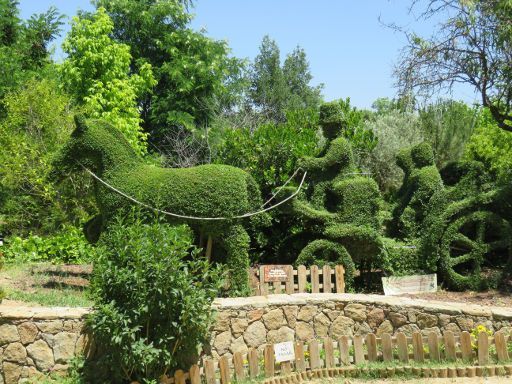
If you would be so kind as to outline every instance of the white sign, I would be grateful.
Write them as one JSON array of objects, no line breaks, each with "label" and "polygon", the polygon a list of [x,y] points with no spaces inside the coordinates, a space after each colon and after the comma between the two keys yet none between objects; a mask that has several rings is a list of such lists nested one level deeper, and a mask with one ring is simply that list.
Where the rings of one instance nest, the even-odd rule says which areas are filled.
[{"label": "white sign", "polygon": [[398,276],[386,277],[382,277],[383,290],[385,295],[398,295],[407,293],[412,294],[418,293],[433,292],[437,291],[437,274],[431,274],[429,275]]},{"label": "white sign", "polygon": [[275,361],[278,363],[287,361],[291,361],[295,360],[294,344],[291,340],[290,342],[286,342],[275,344],[274,345]]}]

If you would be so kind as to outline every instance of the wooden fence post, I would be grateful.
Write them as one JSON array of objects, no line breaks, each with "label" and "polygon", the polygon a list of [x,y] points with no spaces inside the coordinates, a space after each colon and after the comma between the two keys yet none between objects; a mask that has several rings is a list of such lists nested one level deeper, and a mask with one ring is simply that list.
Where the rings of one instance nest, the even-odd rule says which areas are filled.
[{"label": "wooden fence post", "polygon": [[229,361],[227,356],[222,356],[219,361],[220,379],[220,383],[223,384],[229,384],[231,380],[230,374]]},{"label": "wooden fence post", "polygon": [[197,365],[193,365],[190,369],[189,372],[189,376],[191,384],[201,384],[200,369],[201,368]]},{"label": "wooden fence post", "polygon": [[259,268],[259,276],[260,294],[263,295],[268,295],[268,286],[266,282],[265,283],[264,272],[264,268],[265,267],[261,266]]},{"label": "wooden fence post", "polygon": [[354,360],[355,364],[359,364],[364,363],[365,359],[364,358],[363,339],[361,335],[355,335],[353,339],[354,351]]},{"label": "wooden fence post", "polygon": [[275,370],[275,365],[274,350],[273,345],[266,344],[264,351],[264,361],[265,373],[265,377],[270,377],[274,376]]},{"label": "wooden fence post", "polygon": [[312,340],[309,344],[309,351],[310,365],[310,369],[315,369],[320,368],[320,360],[319,345],[317,340]]},{"label": "wooden fence post", "polygon": [[332,338],[326,337],[324,340],[325,361],[325,367],[328,368],[332,368],[335,366],[334,353],[334,346]]},{"label": "wooden fence post", "polygon": [[471,360],[473,356],[473,354],[471,342],[471,338],[470,334],[466,331],[465,331],[461,333],[460,337],[460,341],[462,356],[463,360]]},{"label": "wooden fence post", "polygon": [[484,365],[488,364],[489,360],[489,338],[488,334],[484,331],[483,331],[478,334],[478,361],[479,365]]},{"label": "wooden fence post", "polygon": [[414,332],[412,336],[413,348],[414,360],[417,362],[423,362],[424,360],[424,356],[423,343],[422,336],[420,332]]},{"label": "wooden fence post", "polygon": [[396,336],[397,343],[398,347],[398,352],[399,360],[404,363],[408,363],[409,361],[409,355],[408,350],[407,339],[405,334],[401,332],[399,332]]},{"label": "wooden fence post", "polygon": [[285,292],[288,294],[293,294],[294,292],[294,271],[293,266],[288,266],[287,271],[287,280],[285,284]]},{"label": "wooden fence post", "polygon": [[494,337],[495,347],[496,345],[497,358],[499,362],[507,361],[509,360],[509,356],[508,352],[507,347],[505,336],[502,332],[498,331],[495,335]]},{"label": "wooden fence post", "polygon": [[322,270],[323,274],[323,292],[326,293],[330,293],[332,292],[331,273],[331,268],[328,264],[324,265]]},{"label": "wooden fence post", "polygon": [[258,351],[256,349],[252,348],[248,351],[249,372],[250,378],[252,379],[256,378],[259,374],[259,372]]},{"label": "wooden fence post", "polygon": [[437,334],[435,332],[431,332],[428,336],[429,356],[429,360],[432,361],[440,361],[440,354],[438,340]]},{"label": "wooden fence post", "polygon": [[214,361],[210,359],[204,361],[204,370],[206,381],[207,384],[216,384],[215,370]]},{"label": "wooden fence post", "polygon": [[236,380],[239,381],[243,381],[245,378],[245,372],[244,367],[243,356],[241,352],[235,352],[233,358],[233,362]]},{"label": "wooden fence post", "polygon": [[335,275],[336,289],[336,293],[345,293],[345,281],[344,277],[345,271],[343,266],[338,264],[335,268]]},{"label": "wooden fence post", "polygon": [[305,359],[304,352],[304,346],[302,342],[296,342],[295,345],[295,363],[296,371],[301,372],[305,371],[306,369]]},{"label": "wooden fence post", "polygon": [[306,291],[307,281],[307,271],[305,266],[303,265],[299,265],[297,269],[298,273],[298,289],[299,293],[303,293]]},{"label": "wooden fence post", "polygon": [[338,346],[340,353],[340,363],[343,365],[348,365],[350,364],[349,345],[349,341],[348,337],[346,335],[342,336],[338,339]]},{"label": "wooden fence post", "polygon": [[320,292],[319,283],[319,271],[318,266],[314,265],[313,264],[310,268],[311,279],[312,293],[318,293]]},{"label": "wooden fence post", "polygon": [[382,349],[383,361],[388,362],[393,361],[392,339],[391,335],[387,333],[384,333],[381,338],[382,344]]},{"label": "wooden fence post", "polygon": [[454,335],[452,331],[445,331],[444,336],[445,354],[445,358],[450,361],[455,361],[456,359],[456,355],[455,340]]}]

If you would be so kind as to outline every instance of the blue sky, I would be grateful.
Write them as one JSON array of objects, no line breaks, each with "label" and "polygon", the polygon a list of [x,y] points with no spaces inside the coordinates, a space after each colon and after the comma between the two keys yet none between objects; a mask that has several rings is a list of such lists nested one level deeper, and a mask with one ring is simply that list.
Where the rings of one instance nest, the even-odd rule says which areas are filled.
[{"label": "blue sky", "polygon": [[[350,97],[353,105],[363,108],[368,108],[377,97],[393,97],[395,93],[392,75],[393,67],[405,42],[404,37],[382,25],[379,18],[388,23],[395,22],[427,36],[433,28],[434,23],[419,23],[407,12],[410,1],[402,0],[196,0],[193,12],[196,16],[192,24],[195,29],[205,28],[208,35],[214,38],[227,40],[235,56],[252,60],[257,54],[263,36],[267,34],[277,42],[281,50],[282,59],[298,45],[305,49],[309,60],[314,84],[324,83],[325,87],[323,92],[325,100]],[[23,19],[45,10],[53,4],[60,12],[69,16],[75,15],[78,9],[93,9],[88,0],[20,0],[20,6]],[[471,90],[459,89],[453,97],[470,102],[475,98]],[[62,52],[57,48],[55,55],[58,60],[62,59]],[[55,44],[60,45],[62,37]]]}]

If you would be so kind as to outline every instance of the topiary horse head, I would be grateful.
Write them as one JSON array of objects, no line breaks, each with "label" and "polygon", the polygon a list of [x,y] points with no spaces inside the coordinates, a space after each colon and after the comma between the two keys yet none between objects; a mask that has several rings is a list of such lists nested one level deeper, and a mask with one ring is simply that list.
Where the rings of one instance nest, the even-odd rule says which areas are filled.
[{"label": "topiary horse head", "polygon": [[251,176],[241,169],[224,165],[205,165],[182,169],[163,168],[145,163],[133,150],[121,133],[107,122],[99,120],[86,120],[77,116],[75,120],[76,128],[71,137],[54,162],[54,168],[60,172],[86,168],[96,176],[94,193],[101,215],[92,220],[92,225],[98,233],[105,229],[116,214],[129,211],[135,202],[126,196],[152,207],[179,215],[202,218],[229,218],[221,220],[200,220],[170,217],[171,222],[189,224],[198,234],[211,237],[225,252],[225,261],[231,273],[230,277],[231,289],[235,291],[244,291],[247,287],[249,259],[248,255],[249,237],[243,225],[243,219],[233,218],[259,209],[261,202],[261,196],[257,185]]}]

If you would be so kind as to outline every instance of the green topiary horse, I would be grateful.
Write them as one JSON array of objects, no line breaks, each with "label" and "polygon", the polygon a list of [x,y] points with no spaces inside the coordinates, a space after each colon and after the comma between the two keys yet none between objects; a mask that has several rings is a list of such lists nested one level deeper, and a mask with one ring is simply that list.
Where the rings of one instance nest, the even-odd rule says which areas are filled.
[{"label": "green topiary horse", "polygon": [[[255,211],[261,206],[261,196],[257,185],[249,174],[238,168],[222,165],[205,165],[182,169],[163,168],[148,164],[138,157],[121,133],[106,122],[98,120],[86,120],[75,118],[76,128],[70,139],[53,163],[56,174],[86,168],[99,178],[95,180],[95,197],[101,214],[88,223],[85,230],[89,239],[97,238],[100,232],[106,228],[116,214],[130,210],[134,203],[126,195],[149,206],[184,216],[217,218],[218,217],[231,218]],[[247,290],[249,260],[248,256],[249,238],[242,219],[212,220],[198,220],[169,217],[169,221],[177,223],[187,223],[204,238],[208,236],[226,252],[226,263],[230,272],[230,291],[241,293]],[[123,193],[114,191],[111,186]]]}]

